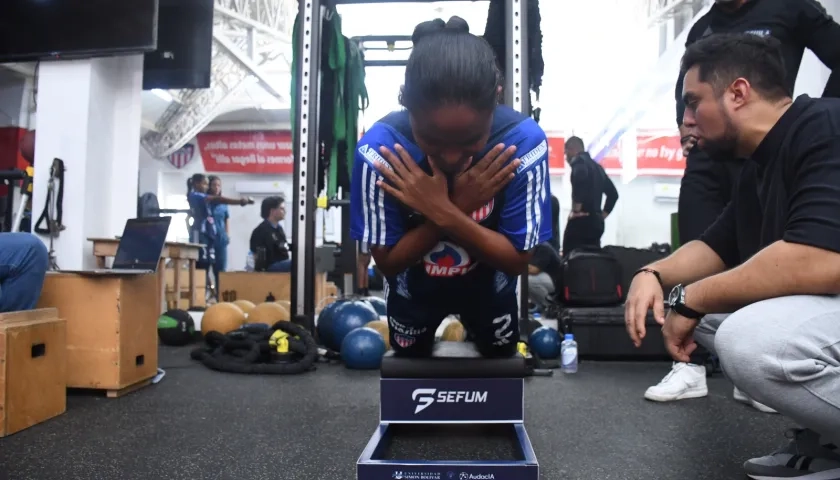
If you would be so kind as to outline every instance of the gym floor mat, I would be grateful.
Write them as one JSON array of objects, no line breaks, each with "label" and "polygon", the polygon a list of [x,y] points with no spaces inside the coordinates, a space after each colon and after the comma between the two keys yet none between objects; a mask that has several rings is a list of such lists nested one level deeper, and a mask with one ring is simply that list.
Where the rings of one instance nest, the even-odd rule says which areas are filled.
[{"label": "gym floor mat", "polygon": [[[155,479],[178,480],[353,480],[357,460],[378,423],[378,371],[349,371],[338,365],[320,365],[317,372],[294,376],[225,375],[195,364],[189,358],[190,347],[162,347],[159,364],[168,371],[162,382],[114,400],[92,395],[71,395],[64,415],[0,440],[0,479],[27,480]],[[779,415],[764,414],[732,400],[733,386],[719,374],[709,379],[709,397],[664,404],[649,402],[642,398],[645,388],[658,382],[671,369],[668,363],[606,363],[582,362],[578,374],[528,378],[526,382],[526,426],[540,464],[541,479],[550,480],[666,480],[743,480],[742,463],[749,458],[769,453],[785,441],[784,430],[793,424]],[[429,439],[431,449],[443,442]]]}]

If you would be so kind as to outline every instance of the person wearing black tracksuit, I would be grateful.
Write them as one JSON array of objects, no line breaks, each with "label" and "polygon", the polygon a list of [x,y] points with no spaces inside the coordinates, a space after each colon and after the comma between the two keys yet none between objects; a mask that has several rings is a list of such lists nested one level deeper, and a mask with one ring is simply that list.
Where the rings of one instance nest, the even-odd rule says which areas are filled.
[{"label": "person wearing black tracksuit", "polygon": [[[840,97],[840,26],[817,0],[716,0],[712,8],[693,25],[688,35],[686,47],[710,35],[722,33],[748,33],[760,36],[771,36],[780,41],[787,76],[787,87],[791,96],[805,49],[810,49],[832,72],[823,93],[823,97]],[[683,125],[685,106],[683,100],[683,80],[685,72],[679,72],[676,88],[677,120],[684,149],[689,151],[680,190],[678,226],[680,245],[699,239],[718,217],[731,199],[745,160],[734,158],[711,158],[693,145],[693,140]],[[657,385],[650,387],[645,394],[646,399],[658,401],[671,401],[707,395],[705,363],[709,360],[709,352],[699,347],[691,356],[691,363],[675,363],[671,372]],[[772,409],[747,398],[736,391],[734,398],[770,414]]]},{"label": "person wearing black tracksuit", "polygon": [[618,192],[602,166],[593,160],[589,154],[585,151],[583,142],[579,137],[573,136],[568,139],[565,144],[565,153],[571,168],[571,180],[573,209],[568,219],[563,239],[563,253],[566,257],[575,249],[583,247],[592,247],[599,248],[604,229],[604,221],[614,208],[619,198]]}]

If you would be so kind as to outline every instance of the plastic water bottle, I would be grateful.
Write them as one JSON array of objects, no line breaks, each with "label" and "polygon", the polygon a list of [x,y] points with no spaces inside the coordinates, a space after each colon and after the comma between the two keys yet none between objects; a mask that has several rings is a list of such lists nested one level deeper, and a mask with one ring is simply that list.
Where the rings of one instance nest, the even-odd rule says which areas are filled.
[{"label": "plastic water bottle", "polygon": [[561,344],[561,371],[564,373],[576,373],[578,368],[578,349],[573,334],[566,333]]},{"label": "plastic water bottle", "polygon": [[253,272],[255,268],[255,261],[253,253],[250,250],[247,255],[245,271]]}]

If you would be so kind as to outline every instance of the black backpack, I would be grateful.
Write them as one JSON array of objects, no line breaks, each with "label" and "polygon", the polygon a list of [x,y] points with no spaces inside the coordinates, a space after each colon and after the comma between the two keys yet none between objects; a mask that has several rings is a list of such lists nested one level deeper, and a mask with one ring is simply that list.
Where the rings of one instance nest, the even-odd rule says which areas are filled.
[{"label": "black backpack", "polygon": [[595,247],[583,247],[574,250],[564,259],[563,268],[562,291],[560,300],[565,306],[574,307],[604,307],[622,304],[625,293],[622,288],[622,269],[617,259],[611,254]]}]

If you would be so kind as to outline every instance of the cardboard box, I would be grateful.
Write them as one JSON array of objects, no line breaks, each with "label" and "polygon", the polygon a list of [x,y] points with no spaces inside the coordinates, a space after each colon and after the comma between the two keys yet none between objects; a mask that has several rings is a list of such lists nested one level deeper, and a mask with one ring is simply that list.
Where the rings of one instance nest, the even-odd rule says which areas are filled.
[{"label": "cardboard box", "polygon": [[47,274],[38,307],[57,308],[60,316],[66,320],[67,340],[67,387],[107,390],[110,397],[116,397],[146,383],[157,374],[158,355],[157,320],[160,314],[157,302],[158,277],[154,274],[130,274],[54,273]]},{"label": "cardboard box", "polygon": [[0,438],[15,433],[64,413],[66,409],[66,387],[65,383],[66,339],[65,321],[59,318],[57,309],[41,309],[28,311],[0,314]]}]

